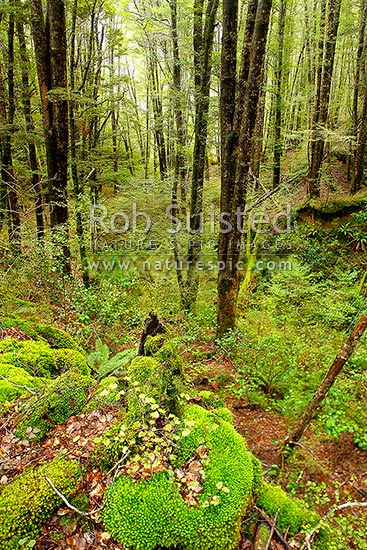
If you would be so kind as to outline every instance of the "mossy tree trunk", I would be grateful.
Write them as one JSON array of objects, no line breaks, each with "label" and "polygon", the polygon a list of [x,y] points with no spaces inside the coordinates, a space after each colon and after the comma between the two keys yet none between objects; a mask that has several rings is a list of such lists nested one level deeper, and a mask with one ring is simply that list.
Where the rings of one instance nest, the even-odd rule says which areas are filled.
[{"label": "mossy tree trunk", "polygon": [[29,163],[31,171],[31,187],[35,197],[35,210],[37,237],[38,241],[42,244],[44,237],[44,232],[45,228],[44,224],[43,213],[42,186],[40,180],[40,173],[36,147],[33,138],[35,132],[35,128],[32,115],[31,98],[31,89],[28,71],[29,61],[24,30],[24,26],[23,21],[18,20],[16,25],[22,66],[21,70],[22,74],[22,94],[24,115],[26,124],[26,128],[29,135],[28,149]]},{"label": "mossy tree trunk", "polygon": [[[361,5],[360,16],[360,22],[358,44],[356,63],[356,67],[354,83],[353,106],[353,135],[357,145],[353,155],[351,154],[349,158],[348,169],[348,178],[352,181],[351,192],[354,193],[358,191],[363,181],[363,176],[361,183],[360,175],[360,171],[357,167],[358,162],[361,159],[357,159],[358,153],[358,147],[361,143],[359,139],[359,101],[361,78],[365,77],[366,73],[365,65],[366,59],[366,54],[365,50],[366,46],[367,5],[367,0],[364,0]],[[365,81],[363,89],[365,89],[367,85]],[[362,117],[362,125],[364,121]]]}]

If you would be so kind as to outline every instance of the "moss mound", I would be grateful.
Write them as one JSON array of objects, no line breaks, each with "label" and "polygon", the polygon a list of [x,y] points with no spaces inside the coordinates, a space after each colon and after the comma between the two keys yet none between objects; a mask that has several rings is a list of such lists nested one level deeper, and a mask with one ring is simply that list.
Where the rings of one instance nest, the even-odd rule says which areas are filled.
[{"label": "moss mound", "polygon": [[54,349],[54,356],[55,358],[57,371],[61,374],[68,370],[78,370],[82,374],[88,376],[90,375],[90,370],[87,361],[86,356],[82,353],[76,350],[72,349]]},{"label": "moss mound", "polygon": [[35,341],[31,340],[25,341],[20,341],[10,338],[0,342],[0,359],[1,363],[11,364],[16,367],[22,368],[33,376],[50,378],[71,369],[76,369],[85,375],[89,375],[90,372],[85,355],[76,350],[70,349],[52,349],[48,343],[41,341]]},{"label": "moss mound", "polygon": [[289,531],[290,535],[294,535],[295,533],[299,532],[304,524],[308,524],[313,525],[318,523],[319,517],[315,512],[305,509],[305,503],[297,499],[290,499],[279,486],[272,486],[269,484],[265,484],[257,504],[274,517],[278,512],[277,525],[283,532],[289,525]]},{"label": "moss mound", "polygon": [[20,342],[11,338],[0,341],[0,361],[3,363],[9,363],[14,366],[23,368],[33,376],[41,376],[50,378],[53,375],[57,375],[57,369],[54,351],[50,347],[47,343],[38,341],[24,341]]},{"label": "moss mound", "polygon": [[254,458],[248,450],[244,439],[236,432],[231,424],[218,418],[215,412],[207,411],[201,407],[195,405],[186,407],[184,423],[183,436],[179,444],[182,449],[173,460],[177,469],[194,456],[197,448],[204,444],[210,450],[204,478],[203,489],[198,496],[199,507],[188,505],[180,491],[180,483],[176,480],[175,469],[155,474],[149,481],[143,480],[136,482],[127,476],[119,478],[108,493],[106,507],[102,514],[107,530],[124,546],[140,550],[153,550],[158,544],[164,547],[179,546],[187,550],[221,550],[235,548],[238,542],[241,520],[253,497],[252,486],[261,482],[258,478],[259,467],[254,467]]},{"label": "moss mound", "polygon": [[50,515],[62,504],[62,500],[58,497],[46,480],[46,476],[50,478],[54,485],[68,498],[75,492],[80,474],[77,461],[69,462],[57,459],[43,466],[36,471],[31,471],[19,476],[9,485],[0,492],[0,549],[5,550],[15,550],[20,548],[19,540],[26,538],[36,538],[40,529]]},{"label": "moss mound", "polygon": [[254,500],[260,499],[261,505],[270,513],[280,512],[281,526],[289,526],[292,533],[297,531],[304,522],[317,521],[317,516],[310,514],[299,502],[290,500],[280,488],[272,488],[263,482],[261,463],[248,451],[246,441],[234,430],[231,413],[215,395],[207,392],[194,399],[197,404],[183,405],[182,395],[184,390],[182,365],[173,341],[164,343],[161,336],[147,341],[147,352],[153,356],[139,357],[132,361],[128,372],[130,388],[127,393],[128,412],[123,423],[117,423],[101,440],[100,458],[110,467],[110,459],[120,460],[123,455],[128,456],[118,478],[106,493],[106,505],[101,515],[107,531],[125,547],[134,550],[153,550],[158,546],[163,548],[178,547],[182,550],[233,550],[237,547],[242,519]]},{"label": "moss mound", "polygon": [[19,367],[15,367],[10,364],[0,364],[0,403],[4,403],[8,401],[12,401],[22,395],[30,395],[30,392],[26,388],[33,390],[43,386],[43,381],[32,376],[25,370]]},{"label": "moss mound", "polygon": [[74,338],[65,331],[56,327],[39,323],[35,325],[35,329],[38,335],[45,339],[49,344],[53,348],[65,348],[74,350],[81,351],[81,349],[78,345]]},{"label": "moss mound", "polygon": [[29,400],[26,405],[27,409],[23,418],[18,425],[16,433],[18,437],[25,438],[27,429],[30,428],[35,431],[36,439],[40,439],[46,435],[46,433],[56,425],[64,422],[71,416],[80,412],[87,402],[88,390],[93,380],[88,376],[84,376],[78,371],[70,370],[49,383],[45,391],[41,397],[34,397]]}]

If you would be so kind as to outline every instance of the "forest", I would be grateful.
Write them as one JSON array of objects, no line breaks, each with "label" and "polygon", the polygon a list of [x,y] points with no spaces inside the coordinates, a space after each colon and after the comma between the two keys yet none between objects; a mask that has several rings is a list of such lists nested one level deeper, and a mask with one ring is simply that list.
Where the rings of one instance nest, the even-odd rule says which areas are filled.
[{"label": "forest", "polygon": [[0,0],[0,550],[367,550],[367,0]]}]

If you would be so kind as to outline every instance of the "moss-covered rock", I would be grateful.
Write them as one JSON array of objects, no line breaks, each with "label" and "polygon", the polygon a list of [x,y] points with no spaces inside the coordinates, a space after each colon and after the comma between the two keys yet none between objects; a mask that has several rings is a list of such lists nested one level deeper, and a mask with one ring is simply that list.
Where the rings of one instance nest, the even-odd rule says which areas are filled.
[{"label": "moss-covered rock", "polygon": [[156,347],[154,338],[147,346],[152,356],[133,359],[128,371],[130,388],[127,393],[128,410],[123,423],[117,423],[99,439],[98,458],[108,468],[123,457],[128,457],[121,469],[121,474],[107,492],[106,503],[101,516],[107,531],[125,547],[134,550],[153,550],[158,546],[163,548],[178,547],[182,550],[233,550],[237,547],[242,520],[253,502],[258,500],[268,512],[274,515],[279,509],[282,528],[289,526],[292,533],[298,530],[304,522],[311,522],[316,519],[306,508],[288,498],[280,488],[272,488],[277,505],[275,510],[268,502],[271,487],[264,483],[261,464],[249,451],[245,440],[234,428],[231,413],[214,394],[206,393],[193,400],[196,404],[185,404],[181,396],[185,394],[181,361],[172,340]]},{"label": "moss-covered rock", "polygon": [[26,410],[17,428],[16,433],[18,437],[25,438],[27,429],[30,428],[36,432],[36,439],[40,439],[46,435],[46,433],[56,425],[64,422],[71,416],[80,412],[86,404],[88,396],[88,390],[92,383],[92,378],[83,375],[78,371],[70,370],[49,383],[45,391],[41,397],[34,397],[29,400],[26,405]]},{"label": "moss-covered rock", "polygon": [[72,349],[56,349],[53,350],[56,363],[56,368],[60,374],[68,370],[78,370],[82,374],[88,376],[90,375],[90,370],[87,361],[86,356],[82,353],[76,350]]},{"label": "moss-covered rock", "polygon": [[177,467],[182,466],[185,461],[195,455],[195,450],[203,444],[210,449],[208,463],[205,469],[203,491],[198,497],[199,507],[188,506],[180,492],[180,485],[175,479],[173,471],[159,472],[148,481],[142,480],[137,482],[127,477],[119,478],[108,493],[106,507],[103,512],[103,520],[108,531],[124,546],[136,549],[153,550],[158,544],[164,547],[179,546],[187,550],[215,550],[234,549],[238,541],[241,520],[253,497],[254,468],[252,455],[248,450],[245,441],[228,422],[221,420],[213,413],[195,405],[186,407],[184,418],[184,434],[180,442],[181,451],[177,453],[175,461]]},{"label": "moss-covered rock", "polygon": [[34,340],[21,341],[9,338],[0,342],[0,361],[3,363],[8,363],[24,369],[33,376],[44,377],[51,377],[71,369],[76,369],[85,375],[89,375],[90,371],[84,354],[74,349],[52,349],[48,343],[44,341],[32,341]]},{"label": "moss-covered rock", "polygon": [[74,338],[65,331],[56,327],[49,325],[37,323],[34,328],[38,335],[47,341],[52,348],[64,348],[82,351],[78,345]]},{"label": "moss-covered rock", "polygon": [[54,352],[47,343],[39,341],[19,341],[10,338],[0,342],[0,361],[3,363],[9,363],[14,366],[23,368],[33,376],[51,377],[53,375],[57,375],[57,367]]},{"label": "moss-covered rock", "polygon": [[40,529],[49,516],[63,503],[46,480],[46,475],[50,479],[58,490],[68,498],[75,492],[80,474],[79,467],[77,461],[68,462],[64,460],[56,459],[35,471],[33,470],[19,476],[9,485],[0,492],[0,549],[5,550],[19,550],[19,540],[26,538],[36,538]]},{"label": "moss-covered rock", "polygon": [[15,400],[19,395],[32,395],[27,389],[33,390],[44,385],[43,381],[30,375],[25,369],[8,364],[0,364],[0,403],[2,403]]}]

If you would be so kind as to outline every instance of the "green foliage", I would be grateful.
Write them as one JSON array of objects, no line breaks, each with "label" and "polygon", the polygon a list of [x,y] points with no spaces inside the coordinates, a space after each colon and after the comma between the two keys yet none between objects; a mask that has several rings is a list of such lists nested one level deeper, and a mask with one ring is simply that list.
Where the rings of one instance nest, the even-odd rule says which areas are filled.
[{"label": "green foliage", "polygon": [[22,439],[26,439],[27,429],[30,428],[36,433],[36,439],[42,439],[51,428],[58,424],[62,423],[71,416],[80,412],[87,402],[88,390],[91,385],[92,381],[90,377],[82,375],[79,371],[69,370],[54,380],[49,383],[42,396],[31,398],[25,405],[25,410],[22,418],[17,427],[16,435]]},{"label": "green foliage", "polygon": [[363,450],[367,450],[367,413],[365,405],[367,397],[367,376],[365,372],[354,372],[353,366],[356,362],[361,363],[362,355],[364,360],[362,364],[366,362],[366,355],[361,353],[355,359],[354,364],[349,365],[349,369],[339,379],[336,385],[332,387],[326,399],[321,413],[318,420],[323,429],[337,441],[341,433],[352,433],[354,443]]},{"label": "green foliage", "polygon": [[47,481],[45,476],[49,477],[58,490],[68,498],[75,492],[80,474],[78,462],[56,459],[50,463],[43,465],[36,471],[32,470],[15,478],[13,482],[2,490],[0,494],[0,547],[4,550],[18,550],[20,545],[37,537],[42,526],[49,516],[62,504],[62,500],[58,497]]},{"label": "green foliage", "polygon": [[103,379],[98,385],[97,389],[96,389],[92,398],[88,404],[88,409],[95,409],[102,408],[107,405],[115,405],[119,403],[125,394],[125,392],[121,380],[114,376],[110,376]]},{"label": "green foliage", "polygon": [[126,368],[131,361],[136,355],[135,349],[128,349],[114,355],[110,359],[110,351],[107,345],[98,339],[96,342],[95,351],[90,353],[87,358],[88,364],[92,367],[94,371],[98,373],[97,378],[101,379],[107,376],[119,374],[126,372]]},{"label": "green foliage", "polygon": [[356,252],[365,252],[367,249],[367,206],[364,209],[354,213],[351,215],[352,221],[345,223],[338,228],[337,232],[340,237],[350,245],[352,245]]},{"label": "green foliage", "polygon": [[289,498],[279,486],[272,486],[266,483],[259,498],[258,505],[274,517],[278,511],[277,522],[277,526],[284,532],[289,526],[289,533],[293,535],[301,530],[302,526],[307,525],[312,527],[318,523],[320,517],[316,513],[306,509],[303,501]]}]

